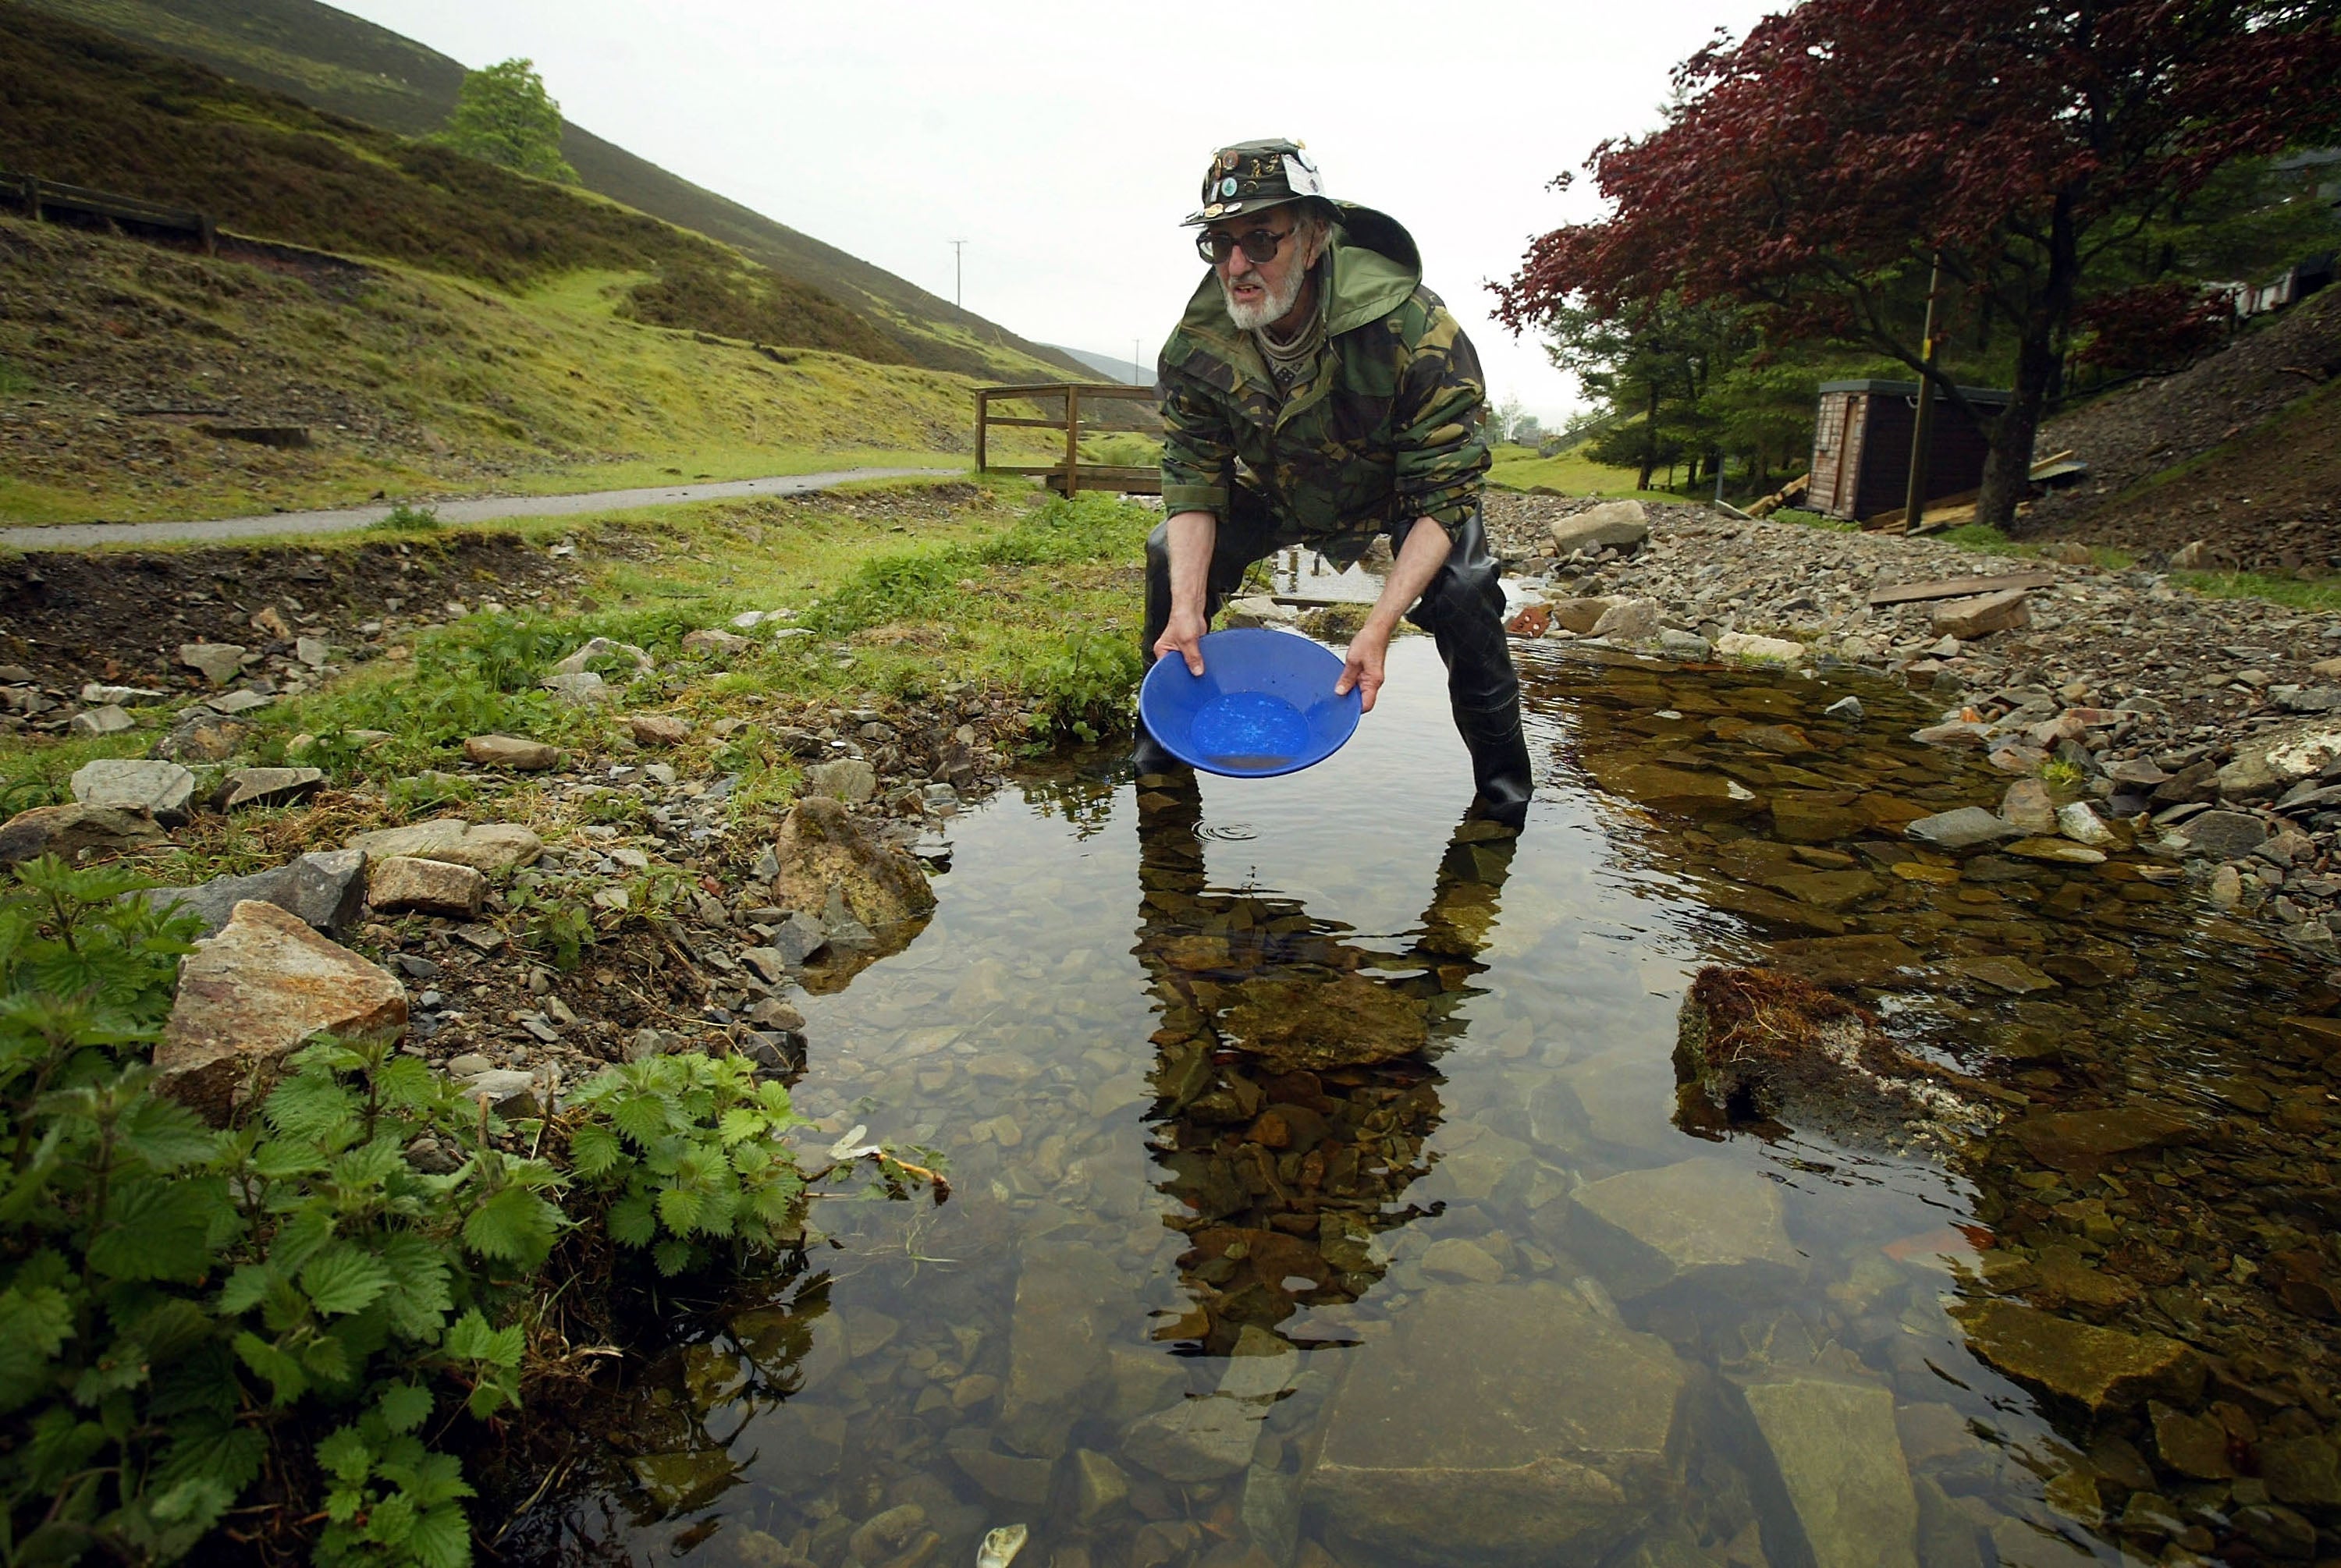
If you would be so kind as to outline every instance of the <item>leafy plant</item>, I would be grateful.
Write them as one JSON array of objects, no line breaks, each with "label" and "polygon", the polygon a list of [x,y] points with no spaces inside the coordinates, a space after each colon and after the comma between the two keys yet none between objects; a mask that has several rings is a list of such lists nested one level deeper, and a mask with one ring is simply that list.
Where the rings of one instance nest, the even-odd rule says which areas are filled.
[{"label": "leafy plant", "polygon": [[387,515],[366,526],[370,531],[424,531],[440,530],[443,526],[434,507],[416,506],[402,501],[393,504]]},{"label": "leafy plant", "polygon": [[579,1092],[579,1104],[595,1116],[572,1132],[568,1156],[580,1181],[611,1196],[606,1226],[613,1241],[649,1250],[662,1273],[676,1274],[707,1262],[710,1248],[727,1242],[736,1254],[771,1254],[799,1240],[805,1183],[777,1136],[804,1120],[792,1112],[786,1088],[776,1080],[759,1080],[744,1058],[689,1054],[650,1057],[599,1073]]}]

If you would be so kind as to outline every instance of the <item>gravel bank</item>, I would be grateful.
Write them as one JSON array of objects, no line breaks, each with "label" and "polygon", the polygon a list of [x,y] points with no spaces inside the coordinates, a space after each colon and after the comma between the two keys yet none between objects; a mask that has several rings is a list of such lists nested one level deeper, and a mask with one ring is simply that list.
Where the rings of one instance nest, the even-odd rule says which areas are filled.
[{"label": "gravel bank", "polygon": [[[2271,916],[2291,942],[2320,956],[2334,953],[2336,839],[2341,832],[2341,618],[2249,600],[2215,600],[2171,588],[2160,575],[1981,554],[1935,541],[1738,520],[1698,504],[1649,505],[1645,544],[1553,559],[1550,524],[1591,509],[1592,501],[1493,494],[1487,504],[1489,528],[1523,589],[1555,610],[1547,637],[1581,636],[1595,608],[1571,600],[1648,602],[1614,619],[1609,640],[1689,659],[1716,657],[1711,647],[1731,632],[1789,639],[1806,660],[1857,665],[1940,697],[1942,719],[1924,738],[1983,749],[2015,780],[2040,776],[2108,818],[2129,819],[2219,906]],[[2050,580],[2025,593],[2014,625],[1963,639],[1947,635],[1946,620],[1974,610],[1974,600],[1871,606],[1868,595],[1880,585],[2020,571]]]}]

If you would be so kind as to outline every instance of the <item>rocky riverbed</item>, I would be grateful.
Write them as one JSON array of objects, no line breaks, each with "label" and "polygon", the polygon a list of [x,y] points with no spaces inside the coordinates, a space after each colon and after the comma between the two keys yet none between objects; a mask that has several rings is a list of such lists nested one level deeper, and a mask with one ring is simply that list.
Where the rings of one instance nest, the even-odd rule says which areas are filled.
[{"label": "rocky riverbed", "polygon": [[[1990,556],[1937,541],[1738,520],[1707,507],[1500,495],[1489,498],[1489,525],[1529,599],[1543,605],[1542,637],[1594,640],[1682,660],[1854,667],[1900,680],[1941,702],[1938,722],[1917,732],[1929,744],[1981,750],[2009,779],[1999,823],[2091,843],[2096,830],[2074,813],[2058,828],[2057,808],[2080,802],[2099,823],[2126,822],[2216,906],[2265,917],[2306,954],[2334,958],[2341,822],[2341,616],[2298,611],[2260,600],[2209,598],[2170,586],[2162,574],[2033,557]],[[2033,587],[1877,605],[1878,589],[1967,577],[2028,577]]]}]

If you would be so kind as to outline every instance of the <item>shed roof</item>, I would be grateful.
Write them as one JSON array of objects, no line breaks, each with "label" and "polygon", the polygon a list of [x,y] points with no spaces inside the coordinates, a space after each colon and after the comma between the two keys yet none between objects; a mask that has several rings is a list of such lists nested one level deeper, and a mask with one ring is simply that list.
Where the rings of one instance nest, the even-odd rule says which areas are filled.
[{"label": "shed roof", "polygon": [[[1919,390],[1919,382],[1871,379],[1838,381],[1822,383],[1818,390],[1821,393],[1838,392],[1858,392],[1916,397]],[[1958,390],[1970,402],[2006,403],[2012,401],[2013,392],[2006,389],[1993,389],[1961,385]]]}]

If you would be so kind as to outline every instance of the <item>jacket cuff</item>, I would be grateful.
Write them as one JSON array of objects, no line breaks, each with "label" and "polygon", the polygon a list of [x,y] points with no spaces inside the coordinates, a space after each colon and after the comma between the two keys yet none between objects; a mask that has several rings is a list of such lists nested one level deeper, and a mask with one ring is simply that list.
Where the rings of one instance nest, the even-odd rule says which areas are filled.
[{"label": "jacket cuff", "polygon": [[1224,517],[1228,508],[1229,492],[1224,484],[1220,486],[1171,482],[1167,478],[1161,489],[1166,516],[1189,511],[1205,511]]}]

